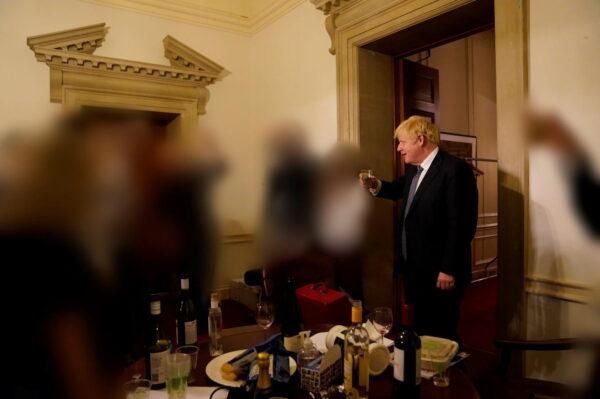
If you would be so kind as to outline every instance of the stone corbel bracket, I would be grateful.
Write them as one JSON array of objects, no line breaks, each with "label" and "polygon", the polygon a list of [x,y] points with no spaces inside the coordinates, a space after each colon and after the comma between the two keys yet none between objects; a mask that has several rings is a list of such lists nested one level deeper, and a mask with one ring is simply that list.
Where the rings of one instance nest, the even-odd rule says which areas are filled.
[{"label": "stone corbel bracket", "polygon": [[336,55],[336,49],[335,32],[337,27],[336,24],[336,18],[340,11],[349,1],[351,2],[353,0],[310,0],[313,5],[319,10],[323,12],[326,17],[325,22],[325,28],[330,37],[331,42],[331,46],[329,51],[332,55]]},{"label": "stone corbel bracket", "polygon": [[29,37],[27,43],[34,53],[37,60],[46,63],[50,69],[50,98],[51,102],[66,103],[65,94],[70,90],[89,91],[111,93],[142,96],[159,100],[167,98],[180,98],[188,102],[193,100],[198,115],[206,113],[206,104],[209,98],[208,86],[225,77],[229,73],[223,67],[188,47],[170,36],[164,37],[165,54],[173,66],[168,66],[100,56],[90,54],[104,41],[108,28],[103,23],[64,31]]}]

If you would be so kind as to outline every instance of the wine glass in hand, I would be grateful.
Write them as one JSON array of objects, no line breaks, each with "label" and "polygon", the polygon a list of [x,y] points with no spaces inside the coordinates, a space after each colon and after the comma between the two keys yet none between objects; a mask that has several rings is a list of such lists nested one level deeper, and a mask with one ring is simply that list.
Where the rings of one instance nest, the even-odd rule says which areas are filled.
[{"label": "wine glass in hand", "polygon": [[261,328],[265,330],[269,328],[273,324],[274,318],[274,308],[272,302],[265,300],[260,300],[257,304],[256,322]]},{"label": "wine glass in hand", "polygon": [[392,309],[388,307],[377,307],[372,311],[371,316],[371,320],[376,330],[380,333],[381,337],[381,342],[383,345],[383,339],[386,334],[391,330],[393,323],[393,316]]},{"label": "wine glass in hand", "polygon": [[359,176],[360,183],[363,188],[368,189],[373,189],[377,187],[377,180],[372,170],[368,169],[364,169],[360,171]]}]

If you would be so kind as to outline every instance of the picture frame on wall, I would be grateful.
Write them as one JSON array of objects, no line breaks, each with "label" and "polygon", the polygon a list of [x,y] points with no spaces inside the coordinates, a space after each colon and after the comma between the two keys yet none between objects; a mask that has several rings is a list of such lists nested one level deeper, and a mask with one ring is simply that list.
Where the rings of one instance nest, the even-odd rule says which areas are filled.
[{"label": "picture frame on wall", "polygon": [[445,132],[440,132],[440,148],[453,155],[459,158],[467,160],[467,162],[476,165],[477,153],[477,137],[469,135]]}]

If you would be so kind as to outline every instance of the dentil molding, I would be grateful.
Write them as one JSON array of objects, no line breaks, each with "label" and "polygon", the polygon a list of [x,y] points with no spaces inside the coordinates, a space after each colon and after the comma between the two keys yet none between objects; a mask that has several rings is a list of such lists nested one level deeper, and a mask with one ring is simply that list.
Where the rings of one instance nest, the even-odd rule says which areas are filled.
[{"label": "dentil molding", "polygon": [[57,32],[29,37],[27,43],[34,53],[37,60],[46,64],[50,69],[50,101],[68,104],[67,97],[71,93],[94,92],[106,102],[110,100],[109,92],[121,99],[126,95],[135,103],[135,97],[144,96],[138,103],[144,103],[144,107],[152,110],[152,99],[156,103],[167,100],[174,104],[175,99],[185,102],[186,106],[174,107],[175,110],[186,108],[193,104],[197,114],[204,114],[209,95],[207,86],[221,80],[229,73],[225,68],[170,36],[166,36],[163,42],[165,55],[170,62],[171,66],[93,55],[94,50],[104,42],[108,29],[104,23]]}]

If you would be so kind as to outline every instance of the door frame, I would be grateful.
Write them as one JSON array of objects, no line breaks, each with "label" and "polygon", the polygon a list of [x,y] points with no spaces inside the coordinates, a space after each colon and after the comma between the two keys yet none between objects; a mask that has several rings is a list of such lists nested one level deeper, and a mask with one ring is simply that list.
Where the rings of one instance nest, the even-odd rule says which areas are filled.
[{"label": "door frame", "polygon": [[[521,337],[525,336],[526,316],[523,284],[527,261],[527,251],[529,239],[529,175],[527,147],[520,126],[520,115],[527,96],[528,76],[528,0],[494,0],[494,18],[495,32],[498,157],[498,250],[499,308],[497,332],[499,336]],[[369,100],[360,96],[359,67],[359,57],[366,52],[361,48],[367,44],[470,3],[475,0],[343,0],[310,0],[327,16],[325,26],[332,40],[331,52],[336,56],[337,82],[338,140],[361,147],[361,132],[368,127],[360,125],[361,104]]]}]

